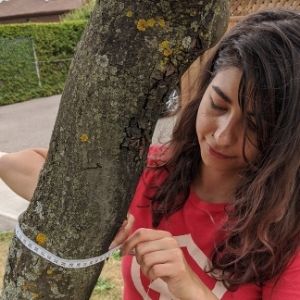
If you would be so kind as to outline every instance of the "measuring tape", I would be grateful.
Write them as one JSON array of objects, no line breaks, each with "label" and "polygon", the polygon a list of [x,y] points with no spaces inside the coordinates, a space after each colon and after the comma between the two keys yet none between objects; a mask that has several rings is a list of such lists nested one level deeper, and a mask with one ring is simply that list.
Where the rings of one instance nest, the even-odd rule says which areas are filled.
[{"label": "measuring tape", "polygon": [[57,256],[53,254],[36,243],[28,238],[23,232],[20,227],[18,222],[15,229],[15,234],[25,247],[36,254],[58,266],[65,268],[73,269],[82,268],[88,267],[99,263],[105,260],[111,256],[115,253],[121,249],[121,245],[118,246],[99,256],[91,258],[74,260],[72,259],[64,259]]}]

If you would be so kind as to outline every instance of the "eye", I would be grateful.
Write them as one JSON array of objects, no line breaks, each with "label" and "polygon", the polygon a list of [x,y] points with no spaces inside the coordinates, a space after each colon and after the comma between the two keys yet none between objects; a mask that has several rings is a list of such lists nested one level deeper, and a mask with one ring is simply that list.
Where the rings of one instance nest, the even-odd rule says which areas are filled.
[{"label": "eye", "polygon": [[213,100],[211,96],[210,99],[210,104],[212,109],[220,111],[224,112],[222,111],[227,111],[227,108],[222,106],[217,105]]}]

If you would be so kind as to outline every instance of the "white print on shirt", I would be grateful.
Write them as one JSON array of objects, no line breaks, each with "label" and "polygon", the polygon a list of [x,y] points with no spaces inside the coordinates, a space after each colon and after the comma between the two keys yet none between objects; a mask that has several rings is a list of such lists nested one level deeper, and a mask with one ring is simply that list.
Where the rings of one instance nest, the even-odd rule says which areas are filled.
[{"label": "white print on shirt", "polygon": [[[179,236],[174,236],[181,248],[186,247],[187,251],[197,264],[202,270],[206,270],[210,266],[211,262],[207,256],[203,252],[195,243],[192,238],[190,234],[187,234]],[[142,283],[140,275],[140,268],[134,256],[132,260],[131,271],[131,276],[135,287],[141,296],[143,300],[151,300],[148,295]],[[157,279],[151,283],[149,287],[160,294],[159,300],[176,300],[169,290],[166,283],[162,279]],[[218,280],[211,292],[219,299],[221,299],[227,291],[226,287]]]}]

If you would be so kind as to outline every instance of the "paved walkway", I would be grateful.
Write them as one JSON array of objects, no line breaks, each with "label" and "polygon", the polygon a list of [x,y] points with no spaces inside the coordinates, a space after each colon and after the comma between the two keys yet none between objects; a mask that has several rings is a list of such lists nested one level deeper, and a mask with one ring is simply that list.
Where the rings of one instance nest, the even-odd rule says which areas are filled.
[{"label": "paved walkway", "polygon": [[[13,152],[32,147],[48,147],[52,131],[57,113],[60,100],[60,95],[36,99],[20,103],[0,107],[0,152]],[[18,215],[26,209],[28,205],[28,201],[25,200],[17,195],[6,186],[0,179],[0,231],[5,231],[12,230],[15,226]]]},{"label": "paved walkway", "polygon": [[17,195],[12,191],[0,180],[0,231],[5,231],[12,230],[15,226],[18,215],[26,209],[28,205],[28,201],[25,200]]},{"label": "paved walkway", "polygon": [[[60,100],[60,95],[50,97],[37,99],[6,106],[0,106],[0,152],[12,152],[21,150],[25,148],[36,147],[48,147],[52,131],[57,113]],[[4,231],[13,230],[19,214],[27,208],[28,202],[11,191],[0,179],[0,231]],[[173,117],[169,118],[160,119],[157,124],[152,140],[153,143],[165,142],[169,138],[175,119]]]},{"label": "paved walkway", "polygon": [[52,131],[57,113],[60,100],[60,95],[50,97],[37,99],[15,104],[4,106],[0,106],[0,152],[12,152],[31,147],[48,147]]}]

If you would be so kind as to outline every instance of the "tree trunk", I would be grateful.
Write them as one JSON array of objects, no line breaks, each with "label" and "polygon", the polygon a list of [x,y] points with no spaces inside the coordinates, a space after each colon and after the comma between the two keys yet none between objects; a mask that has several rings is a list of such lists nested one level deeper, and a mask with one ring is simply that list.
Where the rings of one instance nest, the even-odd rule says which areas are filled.
[{"label": "tree trunk", "polygon": [[[194,0],[154,0],[125,1],[109,0],[98,0],[90,22],[79,45],[69,73],[51,140],[49,153],[31,204],[20,220],[21,228],[27,236],[58,256],[69,259],[78,259],[94,257],[106,252],[125,216],[139,176],[144,165],[145,156],[155,124],[171,89],[177,86],[180,76],[197,56],[216,42],[226,29],[228,16],[227,2],[223,0],[202,1]],[[102,264],[75,270],[56,266],[25,248],[18,238],[14,237],[10,249],[4,282],[3,299],[9,300],[16,299],[89,299],[102,268]]]}]

